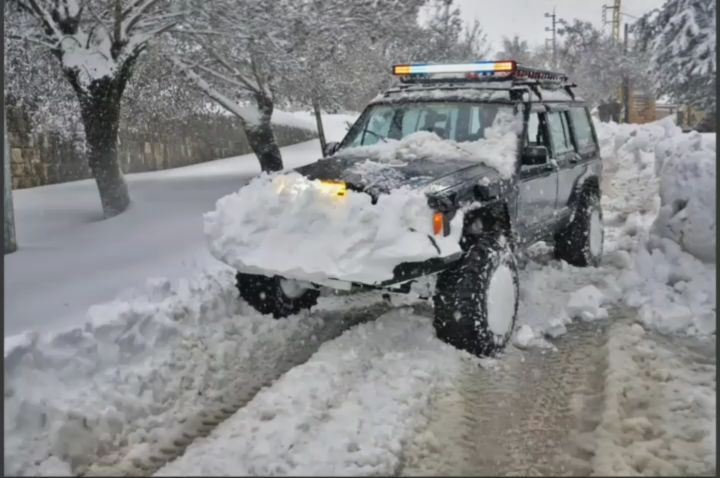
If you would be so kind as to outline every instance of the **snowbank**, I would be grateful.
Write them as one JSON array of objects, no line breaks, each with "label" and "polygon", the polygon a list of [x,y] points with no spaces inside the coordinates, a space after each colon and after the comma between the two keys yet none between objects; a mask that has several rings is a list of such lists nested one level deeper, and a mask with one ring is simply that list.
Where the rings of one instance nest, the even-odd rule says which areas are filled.
[{"label": "snowbank", "polygon": [[606,169],[607,185],[603,188],[606,226],[608,222],[613,226],[607,235],[615,252],[611,254],[621,272],[617,275],[617,284],[620,288],[619,302],[636,309],[643,323],[664,332],[697,335],[714,333],[716,329],[715,198],[715,135],[685,134],[675,125],[670,117],[648,125],[623,125],[600,123],[596,125],[600,137]]},{"label": "snowbank", "polygon": [[120,456],[145,457],[164,444],[164,439],[177,437],[202,413],[230,406],[297,363],[306,360],[323,341],[333,338],[381,301],[380,296],[367,294],[339,301],[333,297],[322,297],[313,314],[305,313],[280,321],[258,314],[237,298],[233,272],[225,271],[216,275],[204,275],[191,280],[170,281],[162,279],[149,280],[146,287],[115,301],[91,308],[89,321],[83,326],[58,334],[30,334],[5,339],[4,459],[6,473],[17,475],[80,472],[88,465],[121,450]]},{"label": "snowbank", "polygon": [[402,188],[380,197],[375,206],[369,194],[350,191],[341,197],[317,180],[312,181],[295,172],[283,175],[262,175],[240,190],[219,200],[215,210],[205,215],[205,229],[211,252],[215,257],[239,270],[269,272],[297,279],[321,281],[327,277],[370,284],[393,278],[393,268],[401,262],[413,262],[460,252],[459,238],[462,228],[462,214],[457,214],[451,222],[451,234],[442,238],[433,236],[432,223],[433,211],[429,208],[424,191]]},{"label": "snowbank", "polygon": [[660,172],[660,188],[661,208],[653,227],[653,232],[676,242],[686,251],[707,262],[716,262],[716,164],[715,141],[705,141],[700,133],[692,132],[656,149],[657,165],[656,169]]}]

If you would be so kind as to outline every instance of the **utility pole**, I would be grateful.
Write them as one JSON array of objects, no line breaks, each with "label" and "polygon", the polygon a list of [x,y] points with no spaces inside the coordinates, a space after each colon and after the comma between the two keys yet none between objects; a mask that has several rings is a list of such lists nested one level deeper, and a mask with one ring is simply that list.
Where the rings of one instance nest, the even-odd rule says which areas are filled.
[{"label": "utility pole", "polygon": [[[612,28],[611,38],[613,46],[618,46],[620,43],[620,26],[621,4],[621,0],[614,0],[612,5],[602,4],[602,16],[603,26],[610,23]],[[620,86],[616,94],[617,96],[616,103],[619,107],[626,104],[625,92],[625,79],[623,78]],[[612,19],[608,22],[607,15],[608,10],[612,12]],[[616,118],[616,121],[621,121],[619,113]],[[624,115],[627,116],[627,108]]]},{"label": "utility pole", "polygon": [[[629,117],[630,111],[630,96],[629,79],[626,73],[623,77],[622,90],[623,90],[622,94],[624,110],[624,122],[629,123],[630,115]],[[628,34],[629,24],[625,22],[624,27],[624,32],[623,51],[626,56],[628,52]]]},{"label": "utility pole", "polygon": [[[612,37],[615,44],[619,44],[620,40],[620,26],[621,4],[621,0],[614,0],[613,5],[602,5],[602,17],[603,25],[610,23],[612,26]],[[607,12],[608,10],[612,12],[612,18],[609,22],[607,19]]]},{"label": "utility pole", "polygon": [[[547,18],[551,18],[551,27],[545,27],[545,32],[552,32],[552,62],[553,68],[557,68],[557,57],[556,34],[556,17],[555,8],[554,6],[552,14],[546,13],[543,15]],[[547,38],[546,43],[547,45]]]}]

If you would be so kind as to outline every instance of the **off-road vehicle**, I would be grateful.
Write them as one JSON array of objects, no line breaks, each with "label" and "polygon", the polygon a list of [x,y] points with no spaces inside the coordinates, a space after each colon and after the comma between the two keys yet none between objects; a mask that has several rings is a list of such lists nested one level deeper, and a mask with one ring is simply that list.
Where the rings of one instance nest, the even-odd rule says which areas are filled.
[{"label": "off-road vehicle", "polygon": [[[396,264],[393,279],[377,283],[350,283],[345,289],[373,287],[407,293],[415,282],[432,275],[436,278],[433,296],[436,334],[440,339],[477,355],[486,355],[502,348],[510,338],[517,314],[519,293],[516,255],[540,239],[554,246],[555,256],[577,266],[597,266],[603,250],[603,228],[600,193],[601,164],[597,137],[586,103],[575,94],[572,83],[562,74],[518,65],[513,60],[449,65],[430,64],[394,65],[393,72],[401,81],[373,100],[350,128],[342,142],[329,144],[323,159],[295,170],[308,178],[340,184],[346,189],[370,194],[381,208],[384,196],[400,183],[424,188],[433,216],[427,218],[433,232],[427,236],[448,236],[454,215],[463,212],[459,252],[422,261]],[[394,168],[396,181],[392,186],[369,184],[350,167],[363,157],[352,155],[353,149],[400,140],[419,131],[429,131],[458,148],[458,157],[433,160],[431,149]],[[265,275],[241,271],[236,275],[240,295],[258,311],[284,317],[315,305],[321,286],[334,286],[343,282],[298,282],[273,274]],[[511,112],[520,122],[515,130],[509,174],[503,175],[483,151],[464,146],[480,143],[501,112]]]}]

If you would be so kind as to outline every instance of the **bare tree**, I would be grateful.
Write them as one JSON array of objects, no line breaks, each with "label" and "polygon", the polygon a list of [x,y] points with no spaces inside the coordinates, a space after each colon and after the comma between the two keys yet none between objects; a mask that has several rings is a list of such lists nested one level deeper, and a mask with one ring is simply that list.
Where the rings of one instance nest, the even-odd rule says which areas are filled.
[{"label": "bare tree", "polygon": [[422,40],[423,44],[420,55],[424,57],[423,61],[439,62],[454,61],[473,61],[486,57],[488,53],[489,45],[478,20],[474,21],[471,26],[464,26],[461,11],[452,0],[432,0],[428,6],[432,10],[426,25],[424,26],[425,36]]},{"label": "bare tree", "polygon": [[111,217],[125,210],[131,201],[117,157],[117,140],[122,97],[138,58],[149,43],[174,26],[183,12],[170,9],[175,0],[13,0],[21,9],[21,15],[15,20],[24,23],[18,38],[43,46],[55,56],[60,63],[63,74],[78,98],[85,134],[89,165],[97,184],[105,217]]},{"label": "bare tree", "polygon": [[530,49],[528,45],[527,41],[520,39],[518,35],[516,35],[511,39],[507,37],[503,37],[502,42],[502,49],[497,53],[496,58],[499,60],[505,60],[509,59],[514,60],[523,65],[529,65],[531,57]]},{"label": "bare tree", "polygon": [[[411,21],[416,25],[417,13],[424,0],[356,0],[352,2],[345,0],[307,0],[296,7],[285,11],[286,19],[285,24],[289,26],[287,48],[280,51],[284,63],[291,68],[291,74],[280,83],[281,89],[288,91],[293,99],[312,108],[316,121],[322,150],[326,149],[321,110],[335,107],[342,96],[352,94],[345,86],[361,90],[371,86],[366,83],[357,83],[360,71],[368,66],[362,64],[367,58],[364,54],[389,39],[397,39],[397,35],[406,29],[406,24]],[[386,76],[389,71],[389,65],[381,70]]]},{"label": "bare tree", "polygon": [[276,171],[282,169],[282,157],[271,126],[271,119],[274,108],[274,92],[273,84],[275,76],[287,73],[286,69],[277,59],[288,38],[283,35],[282,12],[287,6],[284,0],[269,2],[257,0],[217,0],[210,2],[203,0],[187,0],[191,13],[174,33],[179,45],[173,59],[176,65],[192,83],[220,106],[240,120],[252,149],[258,158],[262,171]]}]

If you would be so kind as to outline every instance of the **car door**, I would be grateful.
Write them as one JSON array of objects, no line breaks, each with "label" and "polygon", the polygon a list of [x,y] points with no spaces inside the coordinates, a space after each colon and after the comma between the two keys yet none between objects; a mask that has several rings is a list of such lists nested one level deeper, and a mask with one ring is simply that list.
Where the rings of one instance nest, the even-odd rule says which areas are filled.
[{"label": "car door", "polygon": [[566,113],[575,153],[568,164],[561,166],[560,170],[558,188],[558,211],[569,213],[568,203],[573,189],[579,177],[585,173],[590,166],[590,162],[597,159],[599,155],[597,143],[594,137],[589,113],[583,105],[572,105]]},{"label": "car door", "polygon": [[[556,208],[557,190],[557,182],[556,167],[549,157],[539,164],[528,163],[524,155],[521,155],[521,161],[519,179],[517,221],[522,239],[526,242],[532,242],[542,236],[546,224],[552,220]],[[546,113],[543,106],[538,105],[529,114],[524,141],[524,146],[545,146],[550,152],[550,144],[547,127]]]},{"label": "car door", "polygon": [[558,186],[557,197],[557,206],[555,211],[556,221],[561,216],[569,214],[568,199],[578,173],[576,167],[579,163],[580,157],[577,152],[572,137],[568,116],[569,108],[563,105],[553,107],[548,114],[548,128],[550,133],[552,158],[557,164],[557,182]]}]

